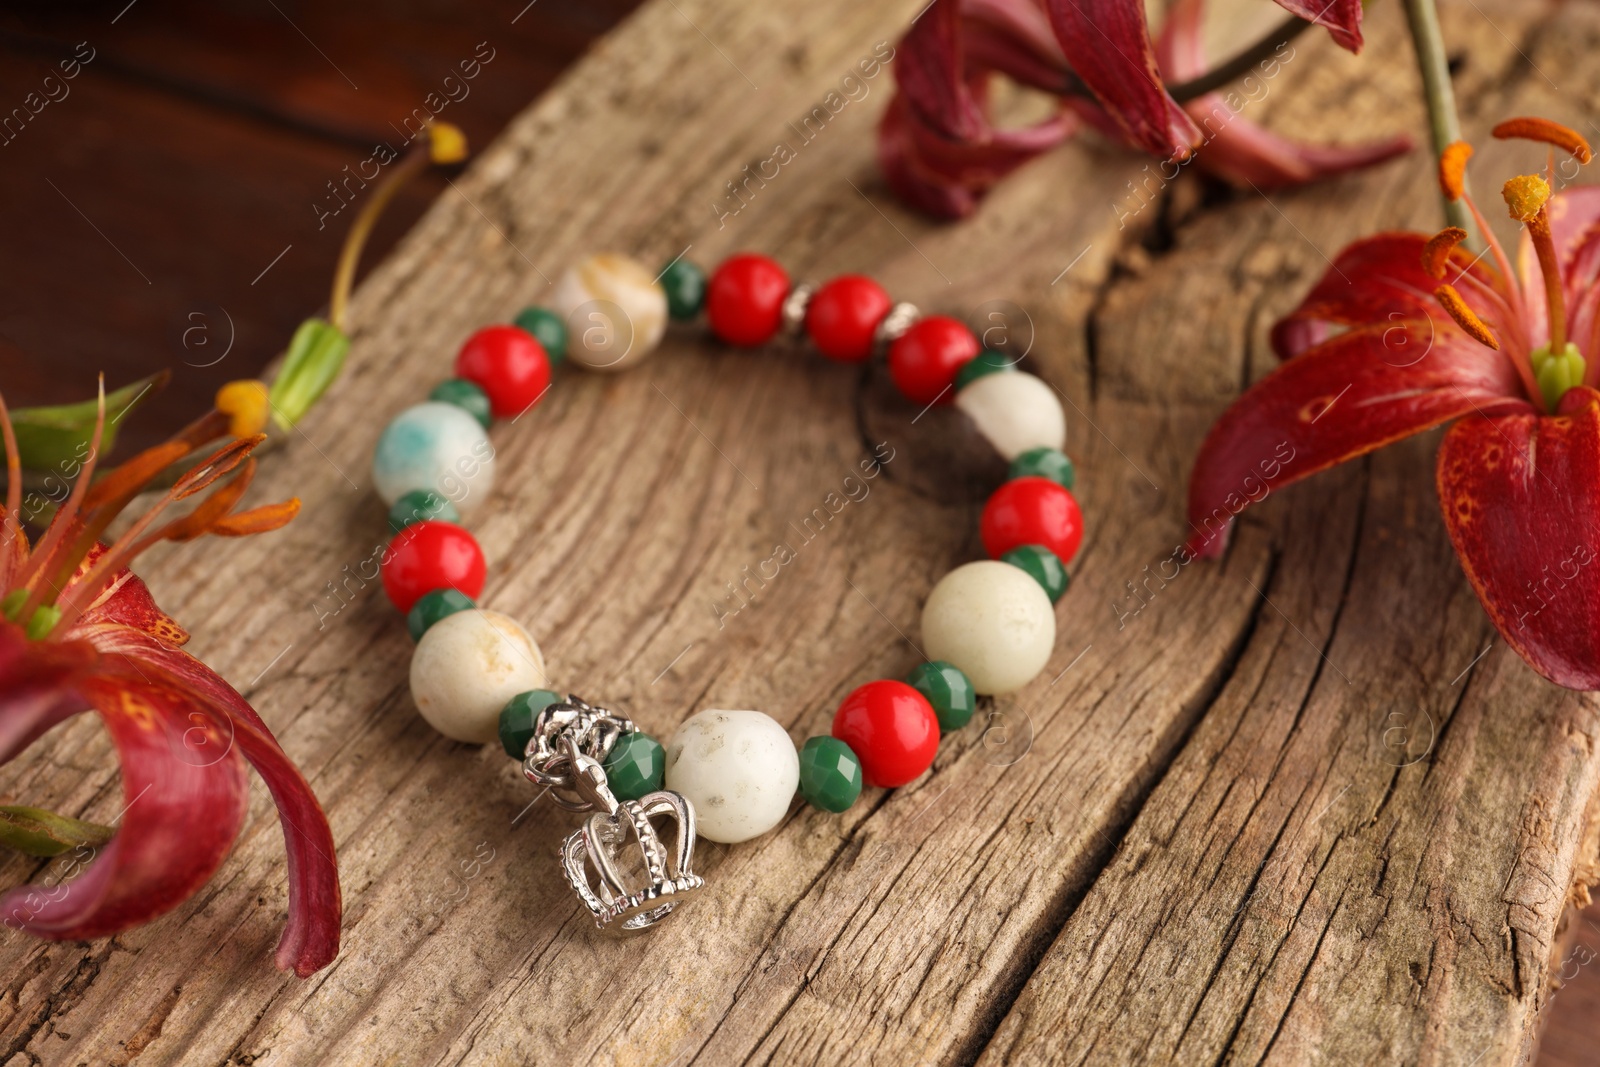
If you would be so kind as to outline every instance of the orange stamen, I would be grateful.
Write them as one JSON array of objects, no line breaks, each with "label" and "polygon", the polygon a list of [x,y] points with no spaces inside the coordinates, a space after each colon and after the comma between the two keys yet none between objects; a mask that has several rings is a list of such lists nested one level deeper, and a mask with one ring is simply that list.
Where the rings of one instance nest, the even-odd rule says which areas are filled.
[{"label": "orange stamen", "polygon": [[1440,154],[1438,172],[1441,189],[1445,197],[1453,202],[1462,198],[1465,186],[1465,170],[1467,162],[1473,154],[1473,147],[1465,141],[1457,141],[1447,146]]},{"label": "orange stamen", "polygon": [[1560,355],[1564,352],[1567,339],[1564,299],[1558,262],[1550,227],[1548,208],[1542,205],[1536,215],[1526,222],[1526,227],[1537,255],[1546,290],[1550,337],[1550,353]]},{"label": "orange stamen", "polygon": [[236,438],[248,437],[262,432],[266,427],[270,412],[266,383],[252,379],[231,381],[222,386],[216,394],[214,403],[217,410],[229,416],[228,434]]},{"label": "orange stamen", "polygon": [[1431,238],[1427,243],[1422,254],[1422,265],[1425,272],[1436,280],[1442,279],[1451,253],[1467,236],[1467,231],[1458,227],[1447,227]]},{"label": "orange stamen", "polygon": [[1464,301],[1457,290],[1449,284],[1439,286],[1433,294],[1444,309],[1464,331],[1490,349],[1498,350],[1500,346],[1498,340],[1492,331]]},{"label": "orange stamen", "polygon": [[1592,152],[1586,138],[1570,128],[1550,120],[1536,117],[1518,117],[1501,122],[1493,128],[1492,135],[1498,139],[1523,139],[1549,144],[1567,151],[1582,164],[1588,164],[1592,158]]},{"label": "orange stamen", "polygon": [[131,562],[135,556],[161,538],[145,536],[155,519],[172,503],[197,494],[248,461],[249,453],[266,438],[263,434],[234,441],[220,449],[200,465],[187,472],[101,556],[85,574],[73,581],[55,604],[62,614],[53,631],[65,631],[95,599],[107,581]]}]

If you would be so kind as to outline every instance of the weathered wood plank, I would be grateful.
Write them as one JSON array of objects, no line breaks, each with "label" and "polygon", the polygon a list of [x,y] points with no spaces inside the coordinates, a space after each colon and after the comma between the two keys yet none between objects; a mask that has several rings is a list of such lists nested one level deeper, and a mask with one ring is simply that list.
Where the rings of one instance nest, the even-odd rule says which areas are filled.
[{"label": "weathered wood plank", "polygon": [[[1490,632],[1446,548],[1433,509],[1428,445],[1421,442],[1283,494],[1244,521],[1227,563],[1150,579],[1180,539],[1187,460],[1218,407],[1260,363],[1263,329],[1324,268],[1321,253],[1374,226],[1432,217],[1417,160],[1266,204],[1242,197],[1157,224],[1156,206],[1122,229],[1117,206],[1144,162],[1083,141],[1025,170],[966,225],[940,228],[896,209],[875,174],[870,130],[890,86],[883,71],[741,207],[725,186],[742,175],[922,5],[650,3],[509,129],[360,291],[350,374],[261,477],[263,496],[299,492],[307,511],[285,534],[215,547],[203,572],[178,550],[148,569],[158,593],[199,635],[196,650],[244,689],[310,776],[333,820],[346,891],[345,951],[334,967],[302,984],[269,966],[284,906],[280,836],[263,794],[230,865],[200,899],[150,927],[92,946],[0,941],[0,972],[11,976],[0,1024],[7,1060],[255,1062],[879,1062],[1139,1058],[1174,1050],[1313,1058],[1312,1043],[1405,1061],[1432,1025],[1442,1042],[1468,1030],[1513,1045],[1530,1015],[1528,988],[1495,1001],[1494,980],[1516,966],[1530,987],[1568,880],[1591,764],[1568,750],[1578,713],[1503,652],[1491,652],[1454,691],[1440,680],[1471,660]],[[1071,432],[1090,528],[1052,666],[1035,686],[991,709],[1013,743],[979,727],[947,742],[930,776],[835,818],[800,809],[766,839],[701,853],[711,885],[695,908],[640,943],[592,939],[549,860],[570,818],[542,807],[502,754],[443,742],[414,716],[405,685],[410,646],[363,570],[384,532],[364,471],[382,421],[441,377],[460,336],[527,303],[574,256],[611,247],[663,261],[687,247],[704,263],[741,246],[771,251],[806,277],[866,269],[928,309],[968,312],[998,298],[1028,309],[1040,369],[1074,401]],[[617,379],[569,373],[527,419],[495,429],[500,484],[474,526],[492,563],[487,604],[528,620],[561,682],[625,708],[658,735],[701,706],[761,707],[801,738],[824,729],[839,696],[864,679],[909,667],[921,597],[947,566],[978,554],[975,518],[991,476],[951,411],[918,419],[875,378],[787,353],[729,353],[685,332],[639,369]],[[1378,8],[1369,56],[1353,60],[1309,39],[1261,112],[1310,136],[1337,127],[1375,134],[1421,117],[1393,107],[1406,68],[1393,11]],[[71,726],[6,770],[6,793],[107,818],[122,805],[106,745],[88,723]],[[881,440],[896,449],[883,474],[720,629],[714,605]],[[1451,932],[1442,915],[1480,934],[1448,990],[1420,1009],[1361,985]],[[1391,699],[1430,711],[1445,737],[1430,759],[1396,773],[1372,716]],[[1497,872],[1517,857],[1552,876],[1550,893],[1519,888],[1518,948],[1495,956]],[[1518,82],[1511,43],[1474,38],[1473,115]],[[1397,911],[1393,945],[1361,938],[1382,924],[1374,884]],[[1373,877],[1374,843],[1392,829],[1390,883]],[[1548,821],[1508,820],[1507,797]],[[1154,599],[1133,615],[1127,582]]]},{"label": "weathered wood plank", "polygon": [[[1494,634],[1462,581],[1433,500],[1435,434],[1372,457],[1361,490],[1332,491],[1360,516],[1352,560],[1327,559],[1332,544],[1301,545],[1287,528],[1260,626],[1228,685],[1042,963],[980,1062],[1270,1062],[1497,1064],[1521,1063],[1535,1032],[1557,930],[1576,880],[1593,876],[1587,813],[1599,777],[1596,700],[1549,687],[1498,642],[1479,660]],[[1447,33],[1473,57],[1463,76],[1471,136],[1506,114],[1541,113],[1578,120],[1571,98],[1553,98],[1539,70],[1577,71],[1560,54],[1600,35],[1592,10],[1571,8],[1542,26],[1537,11],[1453,7]],[[1107,302],[1104,366],[1122,367],[1138,383],[1141,338],[1186,328],[1162,305],[1207,286],[1199,269],[1250,276],[1263,256],[1247,205],[1237,205],[1184,232],[1177,251]],[[1297,236],[1325,251],[1339,246],[1354,219],[1425,226],[1434,216],[1426,185],[1411,170],[1359,179],[1367,203],[1347,212],[1310,210],[1312,193],[1280,200],[1284,215],[1263,220],[1293,247]],[[1229,353],[1201,339],[1202,358],[1190,388],[1202,395],[1206,371],[1237,372]],[[1210,304],[1225,321],[1240,323],[1254,310],[1243,301]],[[1403,61],[1387,76],[1400,100],[1413,96]],[[1513,153],[1489,144],[1484,172],[1512,165]],[[1319,575],[1309,589],[1295,575]]]}]

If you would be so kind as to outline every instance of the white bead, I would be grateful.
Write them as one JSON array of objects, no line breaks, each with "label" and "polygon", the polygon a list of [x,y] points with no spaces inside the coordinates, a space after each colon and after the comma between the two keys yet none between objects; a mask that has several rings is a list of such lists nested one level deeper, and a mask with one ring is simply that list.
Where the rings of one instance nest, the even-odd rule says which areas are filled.
[{"label": "white bead", "polygon": [[1020,568],[994,559],[964,564],[945,575],[932,590],[922,612],[923,648],[929,659],[950,662],[966,674],[979,694],[1005,694],[1021,688],[1039,674],[1051,657],[1055,641],[1054,608],[1040,584]]},{"label": "white bead", "polygon": [[431,491],[451,501],[463,515],[489,496],[494,477],[494,449],[480,423],[462,408],[443,402],[424,402],[400,412],[384,430],[375,448],[372,466],[373,483],[380,497],[391,506],[400,496],[415,490]]},{"label": "white bead", "polygon": [[549,298],[549,306],[566,321],[568,333],[567,358],[590,369],[613,371],[636,365],[658,346],[669,320],[667,294],[652,274],[636,261],[623,255],[603,254],[588,257],[566,271],[557,282]]},{"label": "white bead", "polygon": [[955,398],[956,405],[971,418],[979,430],[1008,462],[1024,452],[1041,447],[1061,450],[1065,443],[1066,424],[1063,410],[1055,392],[1049,385],[1033,375],[1016,371],[997,371],[977,378],[960,391]]},{"label": "white bead", "polygon": [[480,744],[496,739],[500,712],[509,699],[526,691],[548,688],[543,655],[535,641],[515,620],[495,611],[472,609],[452,613],[426,630],[414,651],[409,673],[412,697],[423,718],[441,734],[458,741]]},{"label": "white bead", "polygon": [[666,750],[665,786],[685,796],[694,806],[698,836],[721,843],[739,843],[764,833],[781,823],[800,784],[798,754],[784,727],[760,711],[708,709],[689,718],[679,729]]}]

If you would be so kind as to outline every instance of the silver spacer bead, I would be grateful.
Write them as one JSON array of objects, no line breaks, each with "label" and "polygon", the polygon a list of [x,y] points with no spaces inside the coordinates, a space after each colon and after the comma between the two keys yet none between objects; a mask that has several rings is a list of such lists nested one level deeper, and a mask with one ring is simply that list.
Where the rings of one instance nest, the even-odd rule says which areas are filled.
[{"label": "silver spacer bead", "polygon": [[793,288],[784,301],[782,307],[782,321],[781,332],[787,337],[798,337],[802,335],[808,306],[817,288],[813,283],[801,283]]},{"label": "silver spacer bead", "polygon": [[882,352],[907,331],[921,316],[920,310],[914,305],[907,302],[900,302],[895,304],[880,322],[874,332],[873,342],[875,351]]}]

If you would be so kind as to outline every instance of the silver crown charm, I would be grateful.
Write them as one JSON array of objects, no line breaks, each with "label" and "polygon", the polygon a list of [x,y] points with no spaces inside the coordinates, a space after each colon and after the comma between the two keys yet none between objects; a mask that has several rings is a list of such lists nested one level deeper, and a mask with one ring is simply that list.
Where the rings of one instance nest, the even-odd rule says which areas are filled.
[{"label": "silver crown charm", "polygon": [[[624,936],[649,929],[672,913],[687,895],[705,884],[691,869],[696,834],[693,807],[683,795],[669,790],[654,791],[637,800],[619,801],[610,791],[602,763],[618,738],[633,728],[630,721],[569,695],[566,701],[547,706],[536,719],[534,734],[525,751],[524,776],[550,790],[557,803],[569,810],[593,812],[582,827],[564,840],[559,856],[565,878],[594,917],[600,931]],[[652,819],[666,818],[673,826],[673,847],[669,854]]]}]

